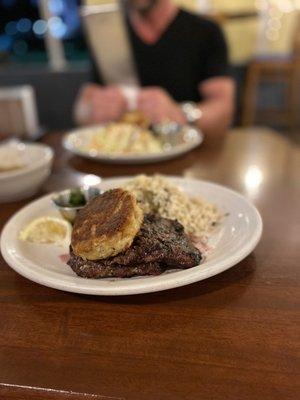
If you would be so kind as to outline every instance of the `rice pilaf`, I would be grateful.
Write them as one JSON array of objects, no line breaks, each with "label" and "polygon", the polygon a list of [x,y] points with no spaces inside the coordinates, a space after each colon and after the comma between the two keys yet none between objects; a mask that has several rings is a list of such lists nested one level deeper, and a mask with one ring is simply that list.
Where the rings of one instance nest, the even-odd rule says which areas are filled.
[{"label": "rice pilaf", "polygon": [[171,219],[177,219],[184,227],[188,234],[204,239],[207,237],[214,227],[221,220],[221,213],[215,205],[200,198],[190,198],[175,185],[162,176],[158,175],[151,177],[144,175],[140,175],[125,183],[124,188],[132,192],[136,197],[139,204],[145,213],[153,212],[158,213],[163,217]]}]

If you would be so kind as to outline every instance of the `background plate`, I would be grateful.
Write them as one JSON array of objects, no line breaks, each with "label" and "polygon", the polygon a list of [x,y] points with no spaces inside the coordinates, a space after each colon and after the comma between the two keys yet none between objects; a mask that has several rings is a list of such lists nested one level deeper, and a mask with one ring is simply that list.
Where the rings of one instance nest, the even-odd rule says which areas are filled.
[{"label": "background plate", "polygon": [[203,134],[197,129],[193,127],[185,126],[182,128],[186,131],[187,137],[191,136],[185,143],[174,147],[170,150],[152,154],[134,155],[108,155],[104,153],[95,155],[89,152],[82,150],[77,146],[79,142],[83,143],[87,142],[95,130],[99,130],[99,126],[93,127],[78,129],[66,134],[63,139],[63,144],[66,149],[72,153],[81,156],[85,158],[108,163],[123,164],[143,164],[163,161],[175,158],[192,150],[199,146],[203,140]]}]

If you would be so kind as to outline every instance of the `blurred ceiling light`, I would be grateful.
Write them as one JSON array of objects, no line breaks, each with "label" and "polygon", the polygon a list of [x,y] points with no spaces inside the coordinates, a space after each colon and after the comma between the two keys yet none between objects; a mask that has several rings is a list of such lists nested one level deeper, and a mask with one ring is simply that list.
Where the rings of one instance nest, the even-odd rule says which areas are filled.
[{"label": "blurred ceiling light", "polygon": [[31,22],[28,18],[21,18],[17,23],[17,30],[22,33],[25,33],[30,31],[32,23]]},{"label": "blurred ceiling light", "polygon": [[250,195],[255,195],[261,184],[263,180],[263,174],[260,168],[256,165],[251,165],[247,170],[244,177],[245,188]]},{"label": "blurred ceiling light", "polygon": [[41,36],[45,34],[47,30],[47,24],[45,20],[42,20],[40,19],[36,21],[35,22],[33,25],[33,31],[36,35]]},{"label": "blurred ceiling light", "polygon": [[60,17],[54,16],[56,17],[51,17],[48,22],[49,28],[49,30],[53,37],[60,39],[62,39],[66,33],[67,29],[67,27],[66,25]]}]

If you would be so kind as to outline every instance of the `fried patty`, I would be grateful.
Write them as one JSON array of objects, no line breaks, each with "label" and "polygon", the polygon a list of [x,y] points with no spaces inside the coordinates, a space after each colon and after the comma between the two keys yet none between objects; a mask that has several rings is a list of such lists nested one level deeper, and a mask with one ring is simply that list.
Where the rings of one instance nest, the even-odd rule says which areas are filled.
[{"label": "fried patty", "polygon": [[74,254],[88,260],[96,260],[103,259],[114,256],[130,247],[136,235],[140,229],[143,219],[143,212],[137,203],[134,195],[127,191],[119,188],[107,191],[89,202],[78,214],[75,220],[71,240],[71,244]]},{"label": "fried patty", "polygon": [[185,269],[193,267],[199,264],[202,258],[200,251],[194,247],[192,243],[185,233],[182,225],[177,221],[164,218],[154,214],[146,214],[143,223],[139,232],[135,238],[131,247],[115,256],[100,260],[94,261],[85,260],[78,256],[71,250],[70,258],[68,263],[75,273],[81,277],[90,278],[121,277],[131,277],[137,275],[157,275],[169,269]]}]

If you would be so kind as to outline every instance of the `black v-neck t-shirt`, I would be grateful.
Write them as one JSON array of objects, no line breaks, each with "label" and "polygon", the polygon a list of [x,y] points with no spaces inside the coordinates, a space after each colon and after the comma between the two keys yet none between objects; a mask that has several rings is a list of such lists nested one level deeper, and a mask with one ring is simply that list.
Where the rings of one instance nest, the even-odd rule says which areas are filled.
[{"label": "black v-neck t-shirt", "polygon": [[[137,72],[141,86],[159,86],[163,88],[178,102],[187,101],[200,101],[199,84],[209,78],[228,75],[228,59],[226,42],[220,29],[214,22],[180,9],[177,15],[155,44],[147,44],[138,36],[127,19],[128,32]],[[94,81],[102,84],[101,73],[94,67]]]}]

